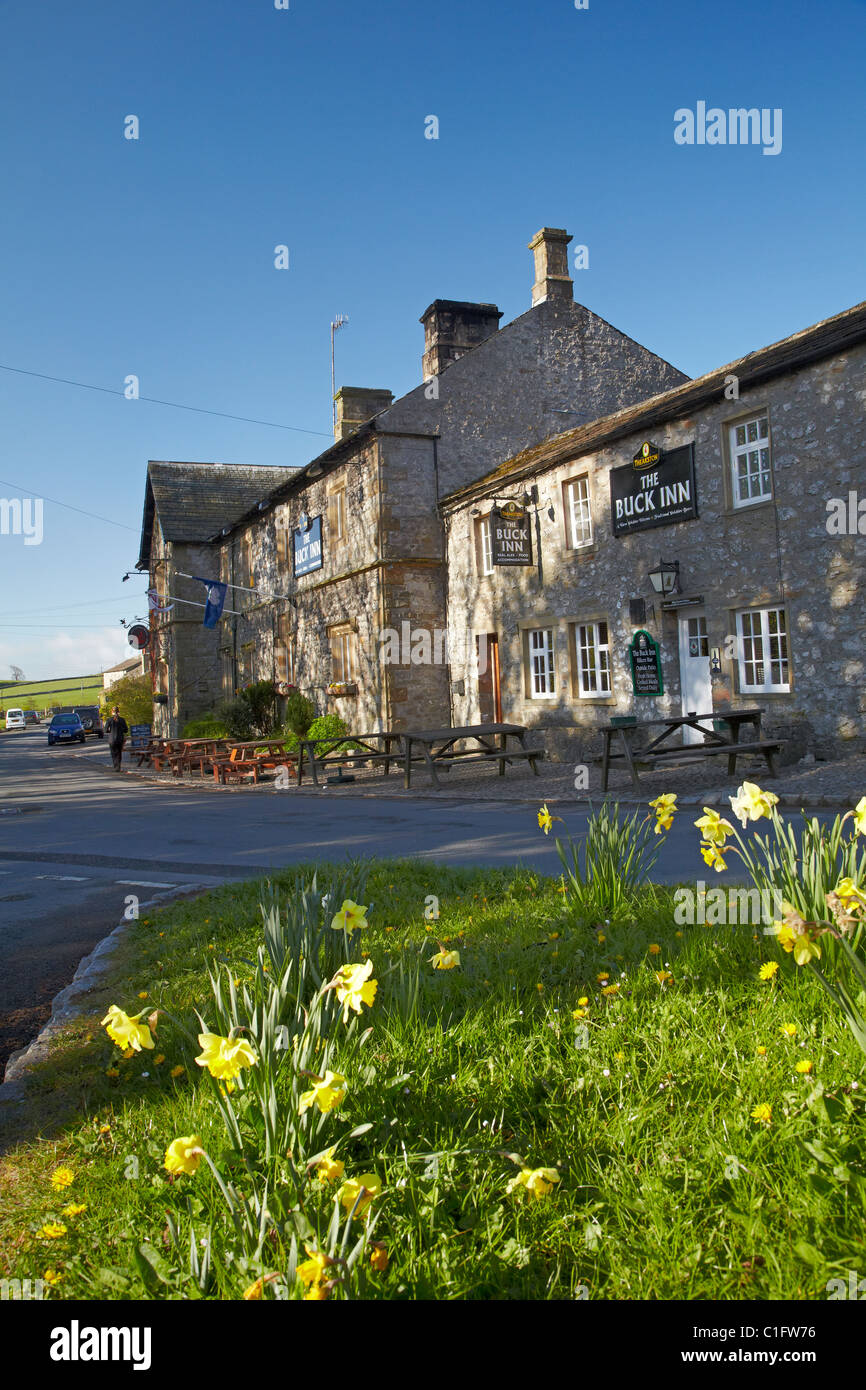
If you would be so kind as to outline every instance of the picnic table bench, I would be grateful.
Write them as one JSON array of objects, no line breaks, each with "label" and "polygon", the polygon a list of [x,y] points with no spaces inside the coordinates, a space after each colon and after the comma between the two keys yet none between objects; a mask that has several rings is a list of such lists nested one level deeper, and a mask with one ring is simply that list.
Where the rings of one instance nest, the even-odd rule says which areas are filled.
[{"label": "picnic table bench", "polygon": [[[408,789],[411,783],[411,761],[423,761],[434,786],[439,788],[438,771],[441,767],[447,771],[451,766],[497,761],[499,775],[504,775],[506,763],[526,758],[534,774],[538,775],[537,760],[544,758],[544,749],[530,749],[525,746],[527,727],[503,723],[489,723],[435,730],[403,732],[404,786]],[[464,741],[475,743],[477,747],[458,749],[454,745]],[[413,745],[421,751],[413,758]],[[514,740],[517,746],[509,746],[509,739]]]},{"label": "picnic table bench", "polygon": [[225,753],[216,753],[210,757],[209,764],[212,768],[215,780],[224,785],[228,781],[241,779],[250,775],[257,785],[260,771],[275,769],[280,766],[290,767],[295,762],[295,755],[286,752],[284,739],[263,739],[228,742]]},{"label": "picnic table bench", "polygon": [[[388,775],[391,763],[400,762],[401,754],[394,751],[394,745],[400,742],[401,734],[386,731],[379,732],[300,740],[297,758],[297,784],[301,785],[305,756],[315,785],[319,786],[318,773],[332,765],[343,766],[370,763],[382,763],[384,776]],[[323,752],[316,752],[324,744]]]},{"label": "picnic table bench", "polygon": [[[776,756],[783,745],[778,741],[769,741],[761,739],[761,708],[704,713],[691,712],[686,715],[630,722],[614,721],[603,728],[604,748],[602,759],[602,790],[607,791],[611,761],[624,760],[629,768],[634,789],[640,791],[638,766],[651,769],[672,759],[687,763],[698,762],[709,757],[727,755],[729,776],[735,775],[737,758],[750,754],[759,754],[764,757],[770,777],[776,775]],[[671,744],[668,740],[685,728],[692,728],[702,735],[703,742]],[[645,745],[635,746],[634,739],[638,732],[660,727],[663,731]],[[753,725],[754,735],[749,741],[740,741],[740,729],[745,723]],[[614,752],[612,745],[618,737],[622,751]],[[730,731],[727,735],[719,725],[724,726]]]}]

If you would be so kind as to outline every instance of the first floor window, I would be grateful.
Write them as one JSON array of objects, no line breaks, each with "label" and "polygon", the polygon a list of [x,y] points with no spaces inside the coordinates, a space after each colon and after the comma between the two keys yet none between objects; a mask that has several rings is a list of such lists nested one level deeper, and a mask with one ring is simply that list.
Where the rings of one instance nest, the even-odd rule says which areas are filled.
[{"label": "first floor window", "polygon": [[221,661],[221,685],[223,694],[226,698],[230,698],[233,694],[233,660],[231,650],[225,650],[220,653]]},{"label": "first floor window", "polygon": [[761,416],[731,427],[731,450],[733,502],[735,507],[744,507],[769,498],[772,492],[768,416]]},{"label": "first floor window", "polygon": [[355,649],[355,632],[348,625],[330,630],[330,642],[332,662],[332,680],[336,683],[341,683],[354,681],[356,672]]},{"label": "first floor window", "polygon": [[744,692],[786,692],[790,690],[790,667],[786,615],[783,608],[745,610],[738,614],[738,657],[740,689]]},{"label": "first floor window", "polygon": [[238,687],[242,688],[253,682],[254,652],[253,643],[243,646],[238,656]]},{"label": "first floor window", "polygon": [[545,628],[528,631],[529,657],[530,693],[533,698],[553,695],[555,690],[554,645],[554,632],[552,628]]},{"label": "first floor window", "polygon": [[489,515],[477,521],[476,542],[476,554],[479,573],[485,576],[493,574],[494,569],[492,551],[491,517]]},{"label": "first floor window", "polygon": [[578,690],[580,698],[611,695],[611,674],[608,626],[605,621],[575,625]]},{"label": "first floor window", "polygon": [[568,482],[565,486],[567,513],[568,539],[569,548],[577,549],[590,544],[592,540],[592,524],[588,476],[583,476]]}]

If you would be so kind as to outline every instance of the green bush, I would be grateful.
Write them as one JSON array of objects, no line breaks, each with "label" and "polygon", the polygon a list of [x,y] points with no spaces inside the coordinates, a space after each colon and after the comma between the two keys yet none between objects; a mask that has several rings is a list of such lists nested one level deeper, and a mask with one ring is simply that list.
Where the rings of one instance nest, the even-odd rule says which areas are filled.
[{"label": "green bush", "polygon": [[307,697],[296,691],[287,698],[284,725],[289,735],[294,735],[296,745],[299,739],[307,736],[310,727],[316,717],[315,706]]},{"label": "green bush", "polygon": [[[344,721],[339,715],[333,713],[316,718],[310,725],[306,737],[311,739],[328,738],[338,739],[345,736],[349,732],[348,727]],[[329,753],[335,745],[321,745],[317,750],[317,754]],[[345,751],[350,751],[347,745]]]},{"label": "green bush", "polygon": [[107,702],[110,709],[117,705],[122,716],[129,726],[153,723],[154,708],[152,684],[150,675],[136,675],[122,678],[113,684],[107,694]]},{"label": "green bush", "polygon": [[251,740],[257,732],[254,728],[249,704],[241,694],[231,699],[224,702],[217,708],[216,717],[223,724],[231,738],[242,741]]},{"label": "green bush", "polygon": [[245,687],[240,693],[240,698],[246,702],[250,712],[250,718],[254,733],[267,737],[274,732],[276,725],[276,694],[273,681],[262,680]]},{"label": "green bush", "polygon": [[212,711],[198,716],[187,722],[183,728],[181,736],[185,738],[216,738],[228,736],[229,730],[223,721]]}]

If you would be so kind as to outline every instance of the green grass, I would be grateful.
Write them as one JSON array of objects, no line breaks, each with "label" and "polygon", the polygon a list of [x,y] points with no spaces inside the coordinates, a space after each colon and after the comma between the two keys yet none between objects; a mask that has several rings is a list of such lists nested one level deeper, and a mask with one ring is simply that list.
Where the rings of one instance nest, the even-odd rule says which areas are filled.
[{"label": "green grass", "polygon": [[[364,938],[381,988],[362,1025],[374,1028],[326,1142],[369,1124],[367,1132],[339,1145],[347,1176],[375,1170],[384,1183],[375,1235],[391,1253],[386,1273],[361,1272],[355,1296],[394,1299],[824,1299],[827,1279],[864,1268],[866,1084],[862,1054],[828,1007],[817,980],[785,959],[774,982],[758,982],[758,965],[774,956],[773,941],[746,928],[674,927],[670,891],[650,888],[618,921],[600,927],[570,918],[556,884],[525,871],[455,871],[435,865],[379,863],[369,873],[370,926]],[[217,1160],[225,1143],[211,1092],[179,1027],[160,1016],[154,1052],[124,1062],[97,1022],[109,1001],[129,1011],[163,1008],[196,1034],[195,1007],[209,1018],[208,965],[223,957],[239,980],[247,979],[262,930],[255,885],[244,883],[166,909],[135,925],[97,1014],[71,1028],[36,1076],[34,1106],[73,1092],[78,1113],[61,1132],[23,1142],[0,1163],[0,1277],[38,1278],[48,1266],[63,1272],[54,1298],[238,1298],[259,1271],[244,1265],[209,1169],[170,1182],[161,1164],[169,1141],[196,1132]],[[536,1202],[504,1191],[518,1169],[511,1156],[561,1173],[553,1194]],[[418,1012],[407,1021],[391,964],[422,960]],[[213,1270],[202,1288],[190,1274],[188,1244],[211,1237]],[[427,963],[438,941],[462,952],[461,968],[441,973]],[[55,1195],[49,1177],[60,1163],[76,1173],[71,1187]],[[36,1234],[52,1218],[66,1224],[67,1234],[54,1242]],[[583,995],[590,999],[584,1036],[571,1015]],[[317,1187],[313,1205],[326,1223],[332,1194]],[[773,1106],[769,1128],[749,1118],[759,1102]],[[428,894],[439,898],[440,920],[424,923]],[[597,975],[604,971],[621,990],[604,998]],[[68,1201],[87,1204],[77,1218],[60,1215]],[[182,1249],[170,1242],[168,1216],[184,1236]],[[813,1062],[811,1076],[793,1070],[801,1058]],[[656,969],[670,969],[674,980],[659,985]]]},{"label": "green grass", "polygon": [[61,678],[53,680],[13,683],[4,684],[0,689],[0,706],[5,709],[16,708],[43,710],[55,705],[76,705],[101,704],[104,695],[103,676],[98,674],[79,677]]}]

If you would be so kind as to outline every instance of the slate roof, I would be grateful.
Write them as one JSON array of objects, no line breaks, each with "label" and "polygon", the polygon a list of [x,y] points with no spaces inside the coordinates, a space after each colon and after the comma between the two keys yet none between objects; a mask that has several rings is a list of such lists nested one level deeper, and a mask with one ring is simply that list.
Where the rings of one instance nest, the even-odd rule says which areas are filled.
[{"label": "slate roof", "polygon": [[515,484],[547,469],[595,451],[641,430],[648,432],[653,426],[685,418],[696,410],[722,398],[727,376],[737,376],[741,391],[866,342],[866,300],[841,313],[692,380],[609,415],[551,437],[507,459],[484,476],[440,499],[440,506],[447,511],[489,493],[493,484]]},{"label": "slate roof", "polygon": [[206,542],[256,507],[257,503],[270,497],[273,491],[296,474],[296,468],[238,465],[232,464],[149,461],[148,468],[139,561],[139,567],[148,565],[155,509],[159,514],[160,525],[167,540],[182,542]]}]

